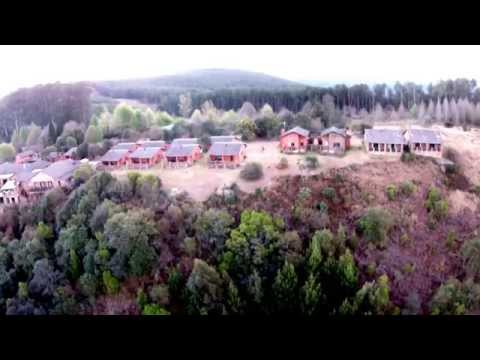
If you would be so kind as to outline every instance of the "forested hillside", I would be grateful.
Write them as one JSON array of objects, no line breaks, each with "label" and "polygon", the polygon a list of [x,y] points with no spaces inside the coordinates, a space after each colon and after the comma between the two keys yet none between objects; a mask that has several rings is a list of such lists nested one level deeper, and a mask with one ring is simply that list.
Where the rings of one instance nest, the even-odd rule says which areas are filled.
[{"label": "forested hillside", "polygon": [[56,84],[41,85],[31,88],[21,89],[1,99],[0,106],[0,125],[1,137],[5,139],[9,139],[14,130],[24,125],[34,124],[40,127],[47,127],[51,122],[54,127],[57,134],[61,134],[63,130],[63,125],[69,121],[74,121],[80,123],[88,123],[91,115],[91,109],[90,94],[93,89],[88,83],[66,84],[54,83]]}]

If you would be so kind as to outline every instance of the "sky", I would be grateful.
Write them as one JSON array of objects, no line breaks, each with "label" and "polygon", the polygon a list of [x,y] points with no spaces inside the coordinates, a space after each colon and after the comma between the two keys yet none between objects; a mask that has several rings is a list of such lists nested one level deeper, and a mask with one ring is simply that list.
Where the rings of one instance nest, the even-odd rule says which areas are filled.
[{"label": "sky", "polygon": [[260,72],[296,81],[310,81],[330,83],[387,83],[412,81],[425,84],[445,79],[463,77],[480,80],[480,46],[412,46],[320,45],[304,46],[242,45],[189,45],[167,46],[163,45],[149,46],[77,45],[73,46],[20,45],[14,46],[0,45],[0,97],[19,88],[54,82],[65,82],[126,79],[169,75],[197,69],[217,68],[236,69]]}]

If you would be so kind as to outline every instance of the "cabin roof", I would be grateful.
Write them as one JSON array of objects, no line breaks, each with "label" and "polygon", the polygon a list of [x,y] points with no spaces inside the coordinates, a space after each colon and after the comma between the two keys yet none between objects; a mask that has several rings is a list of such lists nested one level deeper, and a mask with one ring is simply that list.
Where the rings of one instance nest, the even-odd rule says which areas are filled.
[{"label": "cabin roof", "polygon": [[334,133],[344,137],[347,135],[346,129],[342,129],[335,127],[329,127],[321,132],[321,136],[327,135],[331,133]]},{"label": "cabin roof", "polygon": [[161,147],[144,147],[146,148],[141,147],[134,151],[130,156],[130,158],[138,158],[149,159],[155,156],[161,149]]},{"label": "cabin roof", "polygon": [[405,142],[401,129],[365,129],[365,140],[370,143],[375,143],[396,144],[404,144]]},{"label": "cabin roof", "polygon": [[126,149],[116,149],[112,148],[105,154],[101,157],[100,161],[104,162],[105,161],[118,161],[124,157],[128,152],[130,150]]},{"label": "cabin roof", "polygon": [[441,144],[442,141],[439,133],[435,131],[427,129],[412,129],[410,130],[409,131],[409,141],[413,143],[420,143],[437,144]]},{"label": "cabin roof", "polygon": [[192,155],[193,151],[197,146],[196,144],[172,144],[172,145],[166,152],[166,156],[168,157],[172,157],[187,156]]},{"label": "cabin roof", "polygon": [[154,140],[156,141],[149,140],[145,140],[147,141],[143,141],[139,142],[140,145],[145,148],[151,148],[149,147],[158,148],[165,146],[166,142],[162,140]]},{"label": "cabin roof", "polygon": [[210,136],[210,139],[212,144],[216,142],[232,142],[237,140],[237,137],[233,136]]},{"label": "cabin roof", "polygon": [[78,167],[80,164],[80,162],[76,160],[67,159],[65,160],[61,160],[54,163],[49,166],[41,171],[42,172],[58,180],[64,180],[69,178]]},{"label": "cabin roof", "polygon": [[305,137],[308,137],[310,133],[309,130],[307,130],[301,127],[297,126],[283,133],[281,136],[285,136],[290,134],[295,133]]},{"label": "cabin roof", "polygon": [[228,156],[237,155],[240,153],[241,149],[244,144],[239,142],[216,142],[214,143],[213,143],[209,151],[209,155],[213,155],[218,156],[224,155]]},{"label": "cabin roof", "polygon": [[17,174],[26,171],[31,171],[35,169],[41,169],[45,168],[50,165],[50,163],[46,161],[42,160],[36,160],[36,161],[28,163],[21,164],[17,164],[9,162],[6,162],[2,164],[0,164],[0,174]]},{"label": "cabin roof", "polygon": [[199,143],[198,138],[177,138],[172,141],[172,145],[175,144],[197,144]]},{"label": "cabin roof", "polygon": [[130,150],[136,146],[136,143],[130,142],[122,142],[117,144],[112,147],[112,150]]}]

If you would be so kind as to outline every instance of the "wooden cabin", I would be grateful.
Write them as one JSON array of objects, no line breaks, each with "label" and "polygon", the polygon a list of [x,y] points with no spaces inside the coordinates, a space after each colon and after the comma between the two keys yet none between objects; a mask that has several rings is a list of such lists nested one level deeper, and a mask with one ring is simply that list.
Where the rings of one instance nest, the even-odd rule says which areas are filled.
[{"label": "wooden cabin", "polygon": [[173,144],[169,147],[165,154],[166,160],[166,166],[171,167],[185,167],[192,166],[195,162],[201,158],[201,147],[197,144]]},{"label": "wooden cabin", "polygon": [[390,155],[400,155],[404,152],[404,147],[406,144],[405,139],[401,130],[399,129],[365,129],[364,139],[364,143],[366,150],[369,154]]},{"label": "wooden cabin", "polygon": [[125,166],[127,163],[130,153],[130,149],[114,149],[112,148],[105,154],[99,159],[103,167],[107,169],[113,169]]},{"label": "wooden cabin", "polygon": [[281,130],[280,139],[280,152],[306,152],[308,148],[308,144],[309,136],[310,132],[307,130],[297,126],[292,129],[287,131]]},{"label": "wooden cabin", "polygon": [[138,169],[145,168],[149,168],[162,160],[164,153],[162,147],[140,147],[129,155],[128,162],[128,167]]},{"label": "wooden cabin", "polygon": [[350,149],[351,136],[346,129],[340,129],[335,127],[331,127],[326,129],[317,135],[311,135],[309,138],[309,148],[310,150],[333,154],[343,154],[346,150]]},{"label": "wooden cabin", "polygon": [[417,155],[434,157],[438,158],[442,156],[442,140],[440,135],[438,132],[428,129],[410,129],[405,132],[405,138],[408,145],[409,151]]},{"label": "wooden cabin", "polygon": [[208,155],[208,163],[210,167],[228,167],[230,168],[239,167],[242,161],[246,160],[246,144],[239,142],[216,142],[211,145]]}]

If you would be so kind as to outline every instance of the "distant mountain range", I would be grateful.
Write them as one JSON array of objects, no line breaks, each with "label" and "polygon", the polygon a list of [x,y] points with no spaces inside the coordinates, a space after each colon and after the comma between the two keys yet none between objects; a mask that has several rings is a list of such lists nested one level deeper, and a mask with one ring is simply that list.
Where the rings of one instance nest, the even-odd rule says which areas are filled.
[{"label": "distant mountain range", "polygon": [[197,70],[180,74],[167,76],[138,79],[120,80],[95,82],[95,86],[100,93],[104,90],[108,91],[123,90],[127,89],[134,90],[162,90],[178,92],[193,91],[207,91],[230,90],[246,89],[265,90],[301,90],[310,86],[308,85],[260,73],[240,70],[216,69],[206,69],[204,70]]}]

